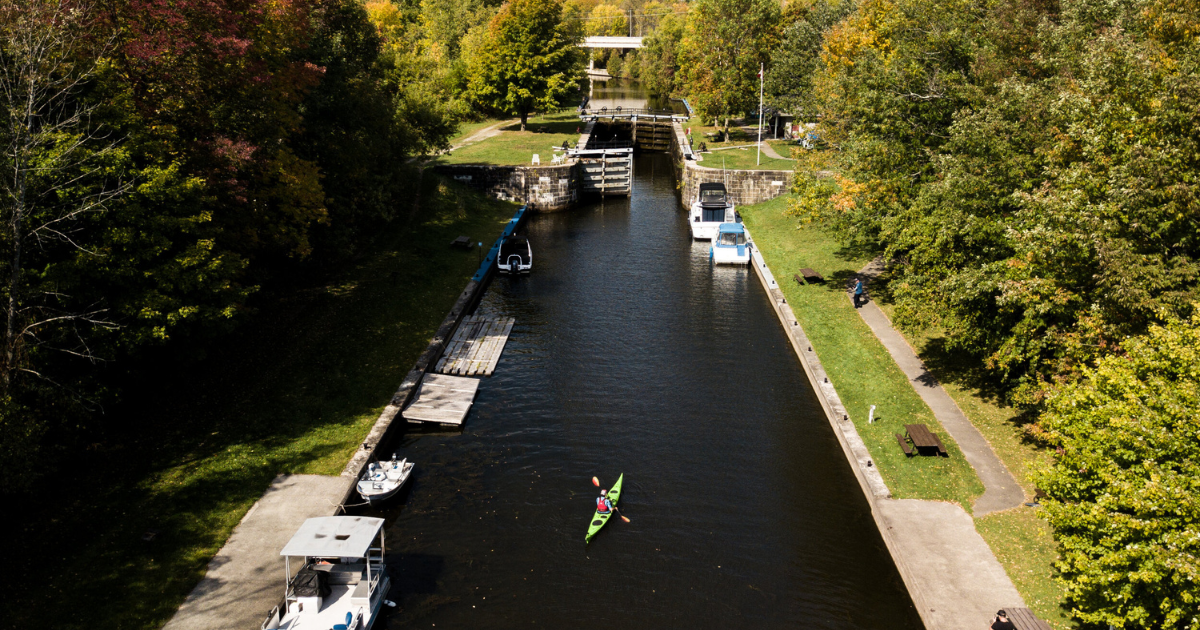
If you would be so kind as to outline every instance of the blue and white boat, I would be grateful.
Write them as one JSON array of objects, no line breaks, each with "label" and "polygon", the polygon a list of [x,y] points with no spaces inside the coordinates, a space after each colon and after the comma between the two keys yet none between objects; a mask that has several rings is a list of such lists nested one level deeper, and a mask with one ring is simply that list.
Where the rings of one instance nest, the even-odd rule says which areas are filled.
[{"label": "blue and white boat", "polygon": [[752,243],[747,232],[742,224],[728,222],[719,224],[710,252],[710,256],[714,264],[748,264],[751,257]]}]

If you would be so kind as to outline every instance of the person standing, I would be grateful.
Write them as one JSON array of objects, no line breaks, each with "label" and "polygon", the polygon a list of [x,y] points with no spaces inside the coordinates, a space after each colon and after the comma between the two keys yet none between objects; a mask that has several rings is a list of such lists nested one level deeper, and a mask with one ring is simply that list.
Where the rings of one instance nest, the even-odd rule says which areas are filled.
[{"label": "person standing", "polygon": [[864,286],[861,278],[857,278],[853,290],[853,302],[855,309],[860,308],[863,300],[864,292]]}]

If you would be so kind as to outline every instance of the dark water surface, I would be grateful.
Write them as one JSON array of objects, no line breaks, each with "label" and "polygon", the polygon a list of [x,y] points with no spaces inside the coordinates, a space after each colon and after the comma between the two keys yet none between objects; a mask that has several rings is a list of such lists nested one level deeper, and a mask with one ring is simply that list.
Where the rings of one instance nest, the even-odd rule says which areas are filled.
[{"label": "dark water surface", "polygon": [[[404,610],[389,617],[388,627],[491,628],[537,627],[704,628],[920,628],[920,622],[877,532],[856,482],[757,279],[746,269],[710,268],[706,245],[691,243],[667,155],[639,155],[632,198],[590,203],[569,211],[533,217],[526,228],[534,249],[534,270],[528,278],[494,280],[479,312],[516,318],[516,325],[494,376],[484,380],[461,434],[406,436],[398,450],[418,465],[403,505],[386,510],[389,565],[397,586],[392,596]],[[622,471],[626,477],[619,505],[631,524],[612,519],[587,547],[583,539],[594,508],[593,475],[610,485]]]}]

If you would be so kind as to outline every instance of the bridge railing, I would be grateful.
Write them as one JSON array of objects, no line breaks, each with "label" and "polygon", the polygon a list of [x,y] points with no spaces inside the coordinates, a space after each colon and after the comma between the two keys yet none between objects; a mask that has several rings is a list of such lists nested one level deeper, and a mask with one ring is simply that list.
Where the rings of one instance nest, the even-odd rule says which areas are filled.
[{"label": "bridge railing", "polygon": [[690,118],[687,114],[680,114],[670,110],[660,110],[645,108],[624,108],[619,106],[612,108],[605,107],[595,108],[584,108],[580,110],[580,118],[630,118],[634,117],[684,119]]}]

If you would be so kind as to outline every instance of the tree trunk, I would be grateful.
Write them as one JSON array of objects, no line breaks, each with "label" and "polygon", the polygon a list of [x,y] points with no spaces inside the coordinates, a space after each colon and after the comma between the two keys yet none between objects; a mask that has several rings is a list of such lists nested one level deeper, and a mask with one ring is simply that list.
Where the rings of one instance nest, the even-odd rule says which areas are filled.
[{"label": "tree trunk", "polygon": [[520,120],[521,118],[520,127],[520,131],[524,132],[526,130],[526,126],[528,118],[528,111],[523,108],[520,112]]},{"label": "tree trunk", "polygon": [[724,119],[723,138],[725,143],[729,143],[729,118],[727,115]]}]

